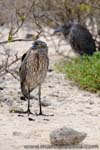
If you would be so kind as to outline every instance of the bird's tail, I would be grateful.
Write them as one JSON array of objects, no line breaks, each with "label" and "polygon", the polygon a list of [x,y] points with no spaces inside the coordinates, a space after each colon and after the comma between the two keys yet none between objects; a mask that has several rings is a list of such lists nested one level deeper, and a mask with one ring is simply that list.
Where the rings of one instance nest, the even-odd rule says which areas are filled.
[{"label": "bird's tail", "polygon": [[21,82],[21,89],[22,93],[26,99],[27,98],[29,97],[29,93],[27,88],[23,82]]}]

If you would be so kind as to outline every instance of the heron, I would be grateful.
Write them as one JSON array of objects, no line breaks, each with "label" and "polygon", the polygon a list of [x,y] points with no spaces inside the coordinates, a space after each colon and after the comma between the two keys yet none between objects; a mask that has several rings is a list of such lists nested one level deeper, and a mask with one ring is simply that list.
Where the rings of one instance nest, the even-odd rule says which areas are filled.
[{"label": "heron", "polygon": [[82,56],[85,54],[87,55],[91,55],[89,56],[93,55],[93,54],[96,50],[96,46],[93,38],[92,37],[92,36],[88,29],[81,25],[82,24],[76,23],[69,23],[65,24],[61,26],[56,29],[55,28],[54,34],[58,32],[62,32],[65,38],[65,39],[69,40],[69,42],[71,46],[74,51]]},{"label": "heron", "polygon": [[32,114],[32,113],[30,109],[30,94],[34,89],[38,87],[38,91],[39,107],[39,115],[43,115],[41,103],[41,86],[45,79],[47,74],[49,64],[48,51],[48,47],[46,43],[42,41],[38,40],[36,40],[32,45],[32,47],[22,56],[20,69],[19,70],[20,82],[22,94],[24,95],[24,97],[28,99],[28,104],[27,111],[23,112],[25,113]]}]

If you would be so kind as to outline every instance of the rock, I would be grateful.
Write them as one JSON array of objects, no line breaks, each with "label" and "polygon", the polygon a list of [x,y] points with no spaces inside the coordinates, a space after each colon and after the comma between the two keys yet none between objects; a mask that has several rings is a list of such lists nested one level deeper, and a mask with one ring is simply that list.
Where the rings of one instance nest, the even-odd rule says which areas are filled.
[{"label": "rock", "polygon": [[[24,101],[28,101],[27,100],[23,95],[19,97],[21,98],[20,99]],[[38,100],[38,98],[34,96],[30,95],[30,99],[33,99]]]},{"label": "rock", "polygon": [[47,107],[51,105],[50,102],[44,99],[44,100],[41,101],[41,104],[43,107]]},{"label": "rock", "polygon": [[19,136],[23,134],[20,132],[14,131],[13,134],[13,136]]},{"label": "rock", "polygon": [[87,135],[87,134],[83,132],[79,132],[71,128],[63,127],[59,129],[56,129],[50,133],[50,140],[51,144],[56,145],[69,145],[78,144],[84,140]]},{"label": "rock", "polygon": [[26,35],[26,39],[31,39],[33,36],[33,34],[31,34],[27,33]]},{"label": "rock", "polygon": [[93,99],[92,101],[91,99],[89,102],[90,105],[93,105],[94,103]]},{"label": "rock", "polygon": [[48,72],[53,72],[54,71],[51,67],[50,69],[49,67]]},{"label": "rock", "polygon": [[20,96],[20,99],[26,101],[26,98],[24,96]]},{"label": "rock", "polygon": [[10,109],[9,112],[10,113],[20,113],[25,111],[21,108],[14,107]]},{"label": "rock", "polygon": [[4,87],[0,87],[0,90],[4,90]]}]

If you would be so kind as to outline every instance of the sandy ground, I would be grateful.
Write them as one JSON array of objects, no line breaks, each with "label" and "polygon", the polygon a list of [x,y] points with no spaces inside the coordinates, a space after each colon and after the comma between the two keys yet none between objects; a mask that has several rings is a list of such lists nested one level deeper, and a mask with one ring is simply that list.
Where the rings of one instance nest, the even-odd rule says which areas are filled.
[{"label": "sandy ground", "polygon": [[[75,129],[79,131],[87,132],[87,136],[82,144],[86,147],[83,149],[100,149],[98,148],[94,148],[96,144],[96,146],[100,147],[100,119],[99,121],[100,113],[100,98],[97,94],[93,94],[86,91],[81,90],[77,87],[72,84],[73,83],[65,79],[64,74],[58,73],[54,71],[48,73],[47,77],[42,87],[42,101],[48,103],[49,106],[45,107],[42,107],[45,114],[54,114],[54,116],[36,116],[34,115],[30,117],[33,118],[33,121],[29,121],[27,115],[22,116],[18,116],[18,114],[10,113],[10,110],[22,108],[24,111],[27,107],[27,101],[20,100],[21,93],[20,89],[20,85],[18,81],[12,77],[13,76],[8,75],[4,78],[0,78],[0,87],[3,87],[3,90],[0,90],[0,150],[16,150],[35,149],[39,149],[38,146],[40,146],[40,149],[60,149],[56,147],[54,148],[49,148],[50,144],[49,135],[51,131],[57,128],[65,126]],[[7,47],[12,48],[13,52],[18,51],[19,55],[22,55],[30,46],[32,42],[21,42],[19,43],[17,42],[12,44],[8,44]],[[52,42],[48,41],[50,63],[50,67],[53,67],[55,63],[60,59],[53,46]],[[39,111],[38,100],[31,100],[31,109],[34,114]],[[21,32],[20,35],[25,35],[26,32]],[[32,95],[36,95],[37,91],[32,93]],[[65,50],[65,47],[62,48]],[[67,47],[66,50],[67,52]],[[80,148],[75,148],[78,149]]]}]

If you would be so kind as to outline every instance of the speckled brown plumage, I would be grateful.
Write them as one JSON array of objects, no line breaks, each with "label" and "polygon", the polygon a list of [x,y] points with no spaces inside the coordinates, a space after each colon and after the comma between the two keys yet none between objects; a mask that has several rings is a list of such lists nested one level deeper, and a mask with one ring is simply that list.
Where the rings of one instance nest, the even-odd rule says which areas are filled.
[{"label": "speckled brown plumage", "polygon": [[[28,98],[28,111],[26,112],[30,113],[30,107],[29,109],[30,101],[30,92],[36,88],[37,87],[39,87],[39,104],[41,105],[41,85],[44,81],[44,80],[46,77],[49,63],[48,54],[48,48],[45,42],[40,41],[36,41],[32,44],[34,45],[27,51],[27,53],[22,56],[22,60],[21,65],[19,71],[21,87],[22,94],[27,98]],[[42,114],[41,106],[40,107],[40,114]]]}]

